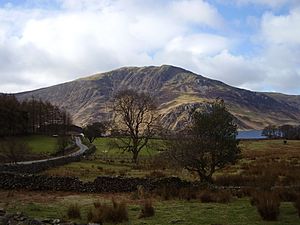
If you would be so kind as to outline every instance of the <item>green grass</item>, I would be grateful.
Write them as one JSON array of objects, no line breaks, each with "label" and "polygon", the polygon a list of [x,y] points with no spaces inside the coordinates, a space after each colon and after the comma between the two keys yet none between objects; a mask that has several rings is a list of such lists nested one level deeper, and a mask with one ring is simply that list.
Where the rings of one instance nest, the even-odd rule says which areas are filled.
[{"label": "green grass", "polygon": [[[56,152],[57,146],[57,139],[54,137],[42,135],[28,135],[30,136],[15,137],[15,139],[23,142],[27,143],[33,155],[50,154]],[[0,141],[0,145],[2,145],[1,140]],[[0,154],[1,156],[1,151]]]},{"label": "green grass", "polygon": [[[258,214],[255,207],[251,206],[248,198],[241,199],[236,199],[232,202],[228,204],[202,203],[197,200],[194,200],[190,202],[180,200],[162,201],[154,200],[155,216],[153,217],[142,219],[138,219],[140,208],[139,204],[136,202],[129,201],[129,199],[124,199],[128,202],[129,214],[129,222],[122,224],[147,224],[151,225],[158,224],[170,224],[175,223],[188,225],[203,224],[244,225],[283,225],[294,225],[299,224],[299,219],[296,210],[291,203],[285,202],[281,204],[279,220],[275,222],[264,222]],[[78,203],[81,209],[82,219],[76,222],[86,222],[86,215],[88,208],[92,207],[93,202],[97,199],[106,202],[110,204],[110,200],[107,197],[104,199],[98,196],[92,195],[82,194],[80,195],[73,195],[55,198],[57,199],[48,203],[34,202],[21,203],[17,201],[9,205],[9,211],[21,211],[32,217],[39,218],[61,218],[65,217],[68,205],[74,203]],[[116,199],[118,202],[118,197]]]},{"label": "green grass", "polygon": [[[114,176],[119,175],[129,177],[144,177],[150,174],[150,173],[155,170],[135,168],[135,165],[130,163],[120,163],[114,162],[110,164],[104,162],[99,160],[92,160],[94,161],[87,160],[83,160],[80,162],[75,162],[58,167],[53,168],[41,173],[53,176],[70,176],[77,177],[83,181],[92,181],[99,176],[108,175],[112,175]],[[178,176],[182,178],[191,178],[184,174],[180,171],[167,169],[165,170],[158,170],[161,172],[167,176]]]},{"label": "green grass", "polygon": [[[114,138],[110,138],[104,137],[106,138],[97,138],[93,143],[96,147],[97,148],[96,153],[97,155],[116,156],[123,156],[130,157],[132,153],[126,152],[124,152],[118,148],[114,146],[112,147],[110,143],[114,141],[118,141],[118,140]],[[156,139],[150,139],[148,145],[144,147],[141,151],[139,155],[142,156],[152,156],[159,153],[159,149],[163,148],[164,144],[162,140]]]},{"label": "green grass", "polygon": [[[75,176],[81,179],[81,180],[90,181],[94,180],[97,176],[106,175],[123,175],[133,177],[142,177],[151,173],[153,171],[148,168],[144,168],[136,169],[132,163],[127,163],[127,160],[131,160],[131,154],[127,152],[123,153],[118,149],[109,149],[109,144],[110,138],[99,138],[93,143],[97,145],[96,157],[101,156],[106,156],[110,159],[115,160],[112,162],[106,162],[99,159],[93,159],[93,155],[89,160],[83,160],[80,162],[76,162],[59,167],[51,169],[45,172],[46,174],[58,176]],[[266,161],[271,157],[278,157],[284,160],[290,161],[290,160],[295,158],[300,160],[300,141],[289,141],[287,145],[283,144],[282,140],[264,140],[262,141],[241,141],[242,157],[235,165],[230,165],[214,174],[214,176],[219,176],[225,174],[239,174],[243,171],[242,167],[246,164],[254,164],[257,160]],[[188,171],[168,168],[162,171],[166,176],[178,176],[183,179],[192,180],[198,179],[198,177],[190,174]],[[163,146],[163,140],[151,140],[156,146],[153,145],[146,150],[142,150],[141,155],[140,153],[141,158],[157,154],[160,152],[156,150]],[[121,163],[119,159],[126,158],[126,163]]]},{"label": "green grass", "polygon": [[42,154],[47,153],[45,154],[50,154],[55,152],[56,151],[57,143],[57,138],[49,136],[41,135],[33,135],[29,136],[25,136],[20,139],[27,143],[28,143],[29,147],[31,148],[33,153]]},{"label": "green grass", "polygon": [[53,168],[44,172],[46,174],[56,176],[72,176],[79,177],[81,180],[86,181],[93,181],[97,176],[106,175],[120,175],[120,173],[125,173],[123,172],[128,171],[135,172],[130,168],[132,167],[124,165],[116,164],[108,164],[97,161],[93,161],[83,160],[85,161],[71,163],[60,167]]},{"label": "green grass", "polygon": [[250,151],[259,151],[278,150],[283,150],[281,151],[288,150],[299,149],[300,147],[300,141],[298,140],[288,140],[287,145],[283,144],[283,140],[262,140],[258,141],[241,141],[241,146],[243,150]]}]

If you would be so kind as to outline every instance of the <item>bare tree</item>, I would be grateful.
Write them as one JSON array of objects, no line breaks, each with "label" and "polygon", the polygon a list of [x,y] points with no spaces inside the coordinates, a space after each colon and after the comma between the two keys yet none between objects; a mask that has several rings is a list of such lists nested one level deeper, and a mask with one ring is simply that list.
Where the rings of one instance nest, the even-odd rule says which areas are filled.
[{"label": "bare tree", "polygon": [[132,161],[136,164],[138,161],[138,155],[141,150],[146,146],[150,138],[153,137],[157,130],[157,119],[156,110],[157,108],[152,97],[148,94],[144,93],[139,93],[133,90],[124,90],[117,93],[114,99],[113,110],[114,111],[113,126],[112,133],[119,139],[115,143],[120,150],[131,152],[132,154]]},{"label": "bare tree", "polygon": [[192,113],[192,118],[191,125],[183,131],[172,136],[167,141],[167,145],[169,149],[169,157],[175,161],[177,165],[181,166],[192,172],[197,172],[201,181],[211,183],[213,173],[228,164],[233,163],[237,160],[240,150],[238,146],[239,142],[236,138],[237,132],[237,127],[234,122],[234,118],[226,109],[223,100],[216,100],[207,112],[202,112],[195,109]]}]

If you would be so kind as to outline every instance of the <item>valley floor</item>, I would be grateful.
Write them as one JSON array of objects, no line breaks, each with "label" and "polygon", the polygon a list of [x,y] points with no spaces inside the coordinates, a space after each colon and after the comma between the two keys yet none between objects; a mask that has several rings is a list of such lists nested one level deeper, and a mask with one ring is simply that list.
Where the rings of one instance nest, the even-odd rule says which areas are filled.
[{"label": "valley floor", "polygon": [[[250,204],[250,197],[245,195],[232,197],[229,203],[205,203],[196,198],[190,201],[176,198],[167,199],[160,195],[150,195],[155,209],[155,216],[142,219],[138,218],[141,210],[141,206],[146,197],[136,193],[91,194],[60,192],[37,192],[10,190],[0,190],[0,207],[10,212],[20,211],[34,218],[67,218],[67,211],[71,204],[78,204],[81,214],[81,219],[77,219],[77,222],[86,223],[87,219],[87,213],[94,203],[98,201],[110,204],[113,197],[116,201],[124,201],[128,207],[129,221],[123,224],[194,224],[245,225],[295,225],[300,223],[300,219],[291,199],[283,199],[280,206],[280,214],[277,222],[266,222],[262,220],[257,211],[256,207]],[[241,158],[237,164],[229,166],[218,172],[214,177],[216,184],[222,186],[237,186],[250,185],[258,187],[273,186],[300,186],[300,141],[289,141],[285,145],[282,140],[261,140],[259,141],[244,141],[240,142],[241,150]],[[130,163],[130,155],[120,153],[115,149],[109,149],[109,139],[105,138],[96,139],[95,144],[97,148],[96,154],[84,160],[48,170],[42,173],[44,174],[59,176],[75,176],[86,181],[90,181],[101,175],[118,175],[132,177],[166,177],[175,175],[187,180],[195,181],[198,177],[183,170],[166,167],[160,163],[153,163],[152,159],[159,155],[159,151],[163,146],[161,140],[153,140],[151,146],[141,154],[143,161],[139,167]],[[283,196],[287,198],[291,196]]]}]

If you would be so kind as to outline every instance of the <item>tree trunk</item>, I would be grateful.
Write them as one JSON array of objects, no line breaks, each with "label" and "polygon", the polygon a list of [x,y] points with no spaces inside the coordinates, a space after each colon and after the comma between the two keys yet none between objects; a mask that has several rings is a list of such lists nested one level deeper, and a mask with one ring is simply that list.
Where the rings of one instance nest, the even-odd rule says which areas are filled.
[{"label": "tree trunk", "polygon": [[212,184],[213,182],[212,175],[206,175],[198,171],[198,174],[200,178],[201,182],[209,184]]},{"label": "tree trunk", "polygon": [[133,151],[133,155],[132,160],[133,163],[138,164],[138,152],[137,151]]}]

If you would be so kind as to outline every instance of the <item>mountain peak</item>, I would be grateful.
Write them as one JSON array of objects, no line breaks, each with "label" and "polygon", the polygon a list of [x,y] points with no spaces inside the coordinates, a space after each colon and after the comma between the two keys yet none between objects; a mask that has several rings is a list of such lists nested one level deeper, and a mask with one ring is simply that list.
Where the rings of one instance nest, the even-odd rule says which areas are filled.
[{"label": "mountain peak", "polygon": [[129,88],[144,92],[148,92],[157,98],[159,109],[158,114],[162,117],[164,122],[176,127],[184,117],[190,105],[202,105],[219,97],[224,100],[229,110],[239,122],[240,128],[247,129],[261,129],[265,126],[271,124],[294,124],[299,123],[298,119],[300,116],[300,96],[291,97],[273,94],[254,92],[232,87],[221,82],[203,77],[185,69],[171,65],[162,65],[160,66],[130,67],[123,67],[107,72],[97,74],[78,80],[46,88],[25,93],[18,94],[17,97],[22,100],[30,98],[33,96],[50,102],[66,109],[73,115],[74,122],[78,125],[84,125],[94,121],[105,120],[109,115],[108,103],[112,101],[114,94],[120,90]]},{"label": "mountain peak", "polygon": [[102,78],[105,76],[111,76],[117,74],[127,74],[129,73],[138,75],[141,74],[150,74],[148,75],[154,74],[158,74],[161,76],[175,75],[181,73],[191,74],[196,75],[196,74],[183,68],[171,65],[163,64],[164,65],[156,66],[152,66],[136,67],[134,66],[122,67],[109,71],[110,72],[97,73],[87,77],[81,78],[78,80],[97,80]]}]

